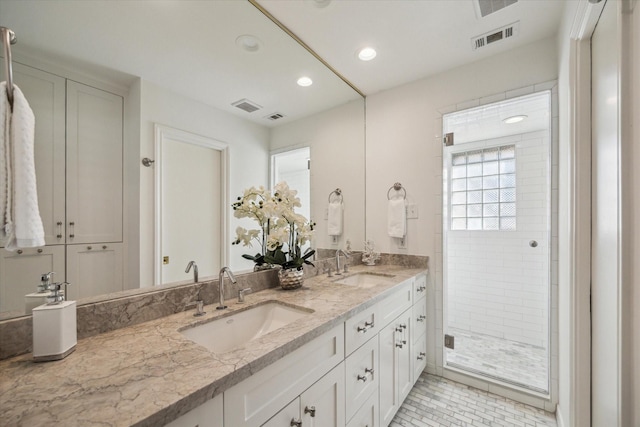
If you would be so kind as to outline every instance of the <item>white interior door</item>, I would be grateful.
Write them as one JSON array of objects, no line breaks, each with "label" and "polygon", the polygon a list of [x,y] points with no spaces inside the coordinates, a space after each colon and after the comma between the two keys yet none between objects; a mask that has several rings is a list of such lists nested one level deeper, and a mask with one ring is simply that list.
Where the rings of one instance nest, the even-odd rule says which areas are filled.
[{"label": "white interior door", "polygon": [[617,8],[617,2],[607,2],[592,37],[592,283],[591,288],[592,316],[592,426],[620,426],[620,328],[619,324],[620,312],[621,261],[620,244],[620,149],[618,84],[619,80]]}]

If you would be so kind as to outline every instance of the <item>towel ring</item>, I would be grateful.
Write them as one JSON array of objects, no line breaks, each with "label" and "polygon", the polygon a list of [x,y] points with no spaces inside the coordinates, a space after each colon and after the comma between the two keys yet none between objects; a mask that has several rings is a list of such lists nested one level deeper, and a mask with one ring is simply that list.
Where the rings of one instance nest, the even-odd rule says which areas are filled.
[{"label": "towel ring", "polygon": [[329,203],[331,203],[331,199],[334,194],[335,194],[336,198],[339,198],[339,200],[342,204],[343,200],[342,190],[339,188],[338,188],[337,189],[331,192],[328,198]]},{"label": "towel ring", "polygon": [[390,194],[391,190],[394,190],[398,192],[402,190],[404,194],[403,195],[403,199],[407,200],[406,199],[406,190],[402,185],[401,183],[397,182],[395,184],[389,188],[387,195],[388,200],[391,200]]}]

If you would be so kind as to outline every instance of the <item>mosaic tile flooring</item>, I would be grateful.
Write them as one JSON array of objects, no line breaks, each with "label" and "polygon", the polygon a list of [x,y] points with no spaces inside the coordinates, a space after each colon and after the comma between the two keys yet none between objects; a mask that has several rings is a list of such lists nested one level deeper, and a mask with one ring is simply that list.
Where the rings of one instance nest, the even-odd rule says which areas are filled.
[{"label": "mosaic tile flooring", "polygon": [[548,358],[546,350],[541,347],[531,345],[480,334],[476,334],[450,327],[448,333],[455,336],[455,350],[446,349],[446,360],[448,365],[469,370],[473,372],[480,373],[540,392],[546,393],[548,389]]},{"label": "mosaic tile flooring", "polygon": [[554,414],[467,386],[439,377],[423,373],[392,421],[389,427],[448,427],[452,426],[505,427],[509,426],[526,427],[557,427]]}]

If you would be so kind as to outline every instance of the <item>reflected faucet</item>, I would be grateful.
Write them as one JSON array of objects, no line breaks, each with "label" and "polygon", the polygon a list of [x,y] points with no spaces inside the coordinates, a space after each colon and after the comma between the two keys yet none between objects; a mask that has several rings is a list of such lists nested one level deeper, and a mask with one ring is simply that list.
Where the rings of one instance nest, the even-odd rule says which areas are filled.
[{"label": "reflected faucet", "polygon": [[198,267],[195,261],[193,261],[193,260],[189,262],[185,270],[185,273],[188,273],[193,266],[194,273],[193,271],[194,279],[194,283],[198,283]]},{"label": "reflected faucet", "polygon": [[226,273],[229,278],[234,285],[237,281],[231,270],[227,267],[223,267],[219,273],[219,305],[215,308],[218,310],[222,310],[228,308],[224,303],[224,274]]},{"label": "reflected faucet", "polygon": [[[348,253],[341,249],[338,249],[336,252],[336,266],[337,268],[336,275],[340,275],[342,274],[340,271],[340,254],[344,255],[347,258],[351,257],[350,256]],[[346,263],[345,265],[345,273],[346,271]]]}]

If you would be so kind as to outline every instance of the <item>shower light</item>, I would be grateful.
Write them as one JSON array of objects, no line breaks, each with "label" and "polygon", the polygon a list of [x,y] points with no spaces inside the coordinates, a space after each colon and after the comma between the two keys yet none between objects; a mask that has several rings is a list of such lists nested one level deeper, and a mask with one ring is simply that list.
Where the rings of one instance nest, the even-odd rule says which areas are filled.
[{"label": "shower light", "polygon": [[359,51],[358,56],[359,59],[363,61],[369,61],[375,58],[377,54],[377,53],[374,49],[370,47],[366,47]]},{"label": "shower light", "polygon": [[303,87],[307,87],[313,84],[313,82],[311,78],[305,76],[298,78],[297,83],[298,85]]},{"label": "shower light", "polygon": [[503,120],[504,123],[511,124],[517,123],[522,121],[529,116],[525,115],[516,115],[514,116],[508,117],[504,119]]}]

